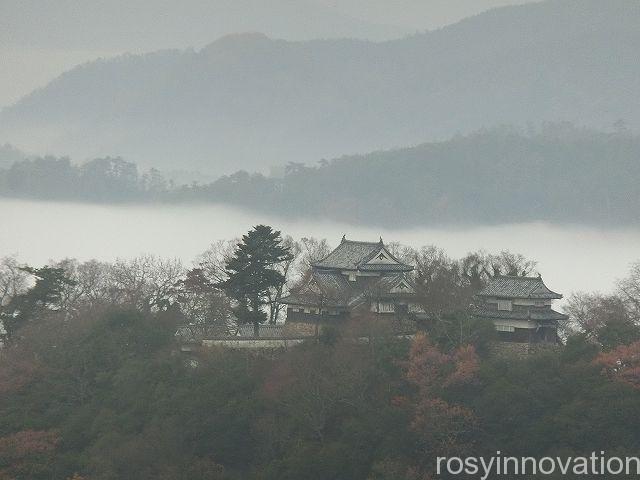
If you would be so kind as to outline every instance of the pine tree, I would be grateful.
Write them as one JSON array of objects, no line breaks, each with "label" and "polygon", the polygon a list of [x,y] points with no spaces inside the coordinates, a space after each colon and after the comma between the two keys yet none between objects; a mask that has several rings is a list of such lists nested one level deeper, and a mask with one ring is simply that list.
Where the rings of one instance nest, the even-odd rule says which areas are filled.
[{"label": "pine tree", "polygon": [[63,268],[45,266],[41,268],[34,268],[26,266],[20,269],[35,277],[35,284],[26,293],[16,296],[2,311],[2,319],[9,338],[21,326],[46,311],[58,311],[63,297],[63,290],[66,285],[75,285],[74,281],[68,278]]},{"label": "pine tree", "polygon": [[267,315],[263,309],[269,302],[269,291],[280,287],[285,281],[284,275],[274,267],[291,259],[289,248],[283,245],[280,231],[273,230],[270,226],[258,225],[246,234],[237,246],[233,257],[226,263],[226,272],[229,278],[219,285],[235,303],[234,312],[240,324],[254,324],[254,335],[258,337],[259,325],[267,320]]}]

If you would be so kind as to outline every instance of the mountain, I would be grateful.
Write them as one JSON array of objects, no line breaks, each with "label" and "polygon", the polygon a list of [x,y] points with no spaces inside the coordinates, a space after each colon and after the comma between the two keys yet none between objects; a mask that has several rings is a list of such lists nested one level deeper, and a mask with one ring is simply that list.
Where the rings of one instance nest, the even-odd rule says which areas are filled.
[{"label": "mountain", "polygon": [[354,38],[378,41],[401,37],[420,31],[441,27],[496,6],[528,2],[532,0],[401,0],[253,0],[58,0],[1,0],[0,5],[0,64],[11,75],[0,75],[0,108],[12,104],[36,88],[42,87],[62,73],[82,63],[101,57],[112,57],[126,52],[140,53],[169,48],[201,47],[224,35],[240,32],[263,32],[269,36],[291,40],[305,40],[321,38]]},{"label": "mountain", "polygon": [[640,62],[636,61],[640,40],[640,3],[623,0],[554,0],[546,2],[494,9],[442,29],[398,40],[377,43],[354,40],[323,40],[296,42],[271,39],[261,34],[228,35],[198,51],[167,50],[145,55],[129,55],[87,63],[67,72],[42,89],[37,90],[0,114],[0,140],[31,151],[71,154],[75,158],[104,155],[122,155],[141,164],[169,168],[193,168],[215,173],[229,172],[241,168],[267,170],[268,166],[294,161],[314,161],[343,154],[412,145],[491,125],[566,120],[602,129],[622,118],[632,130],[640,127]]},{"label": "mountain", "polygon": [[622,128],[609,132],[599,132],[565,124],[547,124],[539,130],[522,131],[508,127],[485,130],[439,142],[426,143],[415,147],[340,158],[312,167],[291,163],[281,178],[239,172],[222,177],[211,185],[186,187],[174,194],[176,198],[227,203],[289,218],[317,219],[390,227],[466,224],[499,224],[544,221],[558,224],[625,225],[639,225],[640,204],[640,137]]},{"label": "mountain", "polygon": [[338,221],[343,223],[399,227],[468,224],[484,225],[541,221],[559,224],[588,224],[600,226],[638,226],[640,222],[640,138],[621,126],[607,133],[565,124],[546,124],[540,129],[497,128],[404,149],[382,151],[325,161],[313,167],[292,163],[281,169],[281,175],[266,175],[239,171],[208,183],[182,183],[168,182],[158,170],[140,171],[134,163],[118,158],[93,159],[81,165],[71,163],[68,158],[36,157],[21,159],[0,170],[0,197],[109,203],[140,202],[185,203],[189,202],[227,204],[289,219],[309,219]]},{"label": "mountain", "polygon": [[215,38],[240,31],[262,31],[280,38],[295,40],[342,37],[375,39],[379,40],[396,38],[414,30],[376,21],[368,21],[343,13],[329,3],[310,0],[152,0],[2,0],[0,8],[0,45],[14,48],[27,47],[42,49],[92,50],[105,51],[148,51],[167,48],[182,48],[205,45]]}]

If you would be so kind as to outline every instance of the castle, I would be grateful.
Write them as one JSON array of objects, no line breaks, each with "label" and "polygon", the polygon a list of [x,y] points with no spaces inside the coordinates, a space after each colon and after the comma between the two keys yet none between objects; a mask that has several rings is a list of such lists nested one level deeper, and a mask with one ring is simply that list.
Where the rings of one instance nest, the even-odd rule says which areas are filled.
[{"label": "castle", "polygon": [[392,254],[381,239],[377,242],[365,242],[348,240],[343,236],[341,243],[328,255],[312,265],[310,275],[299,289],[280,300],[287,306],[287,323],[310,324],[342,323],[355,314],[371,313],[401,322],[411,320],[423,315],[423,311],[417,301],[415,288],[408,274],[413,270],[413,266],[403,263]]},{"label": "castle", "polygon": [[541,277],[503,276],[497,276],[490,279],[488,285],[476,295],[478,302],[474,307],[472,313],[475,317],[489,321],[493,323],[501,341],[508,342],[532,344],[558,344],[558,323],[567,319],[567,316],[552,309],[552,301],[563,298],[561,294],[551,291],[544,283]]},{"label": "castle", "polygon": [[[342,326],[355,317],[381,320],[399,336],[412,335],[420,328],[418,324],[429,325],[429,319],[421,303],[412,276],[413,266],[400,261],[382,241],[368,242],[348,240],[344,235],[339,245],[325,257],[312,264],[306,279],[288,295],[280,299],[280,303],[286,306],[286,322],[273,325],[261,325],[256,333],[252,327],[240,326],[234,334],[215,332],[216,325],[189,325],[181,327],[176,335],[187,342],[225,346],[232,348],[286,348],[317,336],[322,328],[329,325]],[[540,277],[512,276],[494,276],[489,279],[487,284],[476,296],[470,312],[473,317],[492,323],[497,333],[499,344],[515,351],[529,353],[538,349],[559,344],[558,323],[565,320],[567,316],[554,310],[552,306],[554,300],[561,299],[562,295],[549,289]]]}]

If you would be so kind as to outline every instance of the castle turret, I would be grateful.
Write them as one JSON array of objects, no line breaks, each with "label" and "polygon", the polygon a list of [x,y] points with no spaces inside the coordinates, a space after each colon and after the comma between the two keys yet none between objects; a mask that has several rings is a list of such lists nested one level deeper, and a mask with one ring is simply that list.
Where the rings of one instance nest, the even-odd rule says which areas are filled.
[{"label": "castle turret", "polygon": [[478,303],[474,308],[473,315],[478,318],[485,319],[493,323],[502,341],[529,343],[558,343],[558,322],[566,320],[567,316],[552,309],[553,300],[561,299],[562,295],[551,290],[545,285],[541,277],[498,276],[491,278],[487,286],[476,296]]}]

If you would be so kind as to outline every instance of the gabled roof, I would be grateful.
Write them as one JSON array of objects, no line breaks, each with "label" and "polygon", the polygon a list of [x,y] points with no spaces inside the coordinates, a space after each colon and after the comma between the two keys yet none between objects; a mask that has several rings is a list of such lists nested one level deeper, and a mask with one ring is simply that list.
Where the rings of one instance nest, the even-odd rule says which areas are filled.
[{"label": "gabled roof", "polygon": [[472,313],[476,317],[493,319],[498,320],[529,320],[537,322],[553,322],[562,321],[568,319],[567,315],[563,314],[552,309],[533,309],[506,311],[493,310],[481,306],[475,308]]},{"label": "gabled roof", "polygon": [[[398,298],[407,295],[415,295],[415,291],[412,283],[402,272],[394,275],[388,275],[377,278],[373,278],[356,293],[358,294],[349,300],[349,305],[353,305],[358,304],[368,298]],[[407,288],[404,293],[401,288],[396,292],[392,291],[402,284]]]},{"label": "gabled roof", "polygon": [[[318,308],[321,302],[324,307],[346,307],[359,303],[372,296],[391,297],[414,294],[413,284],[402,272],[380,277],[368,277],[357,283],[348,281],[344,275],[338,271],[330,271],[314,270],[308,283],[303,287],[280,300],[283,304],[311,306]],[[404,293],[401,288],[397,293],[392,291],[402,283],[407,287]]]},{"label": "gabled roof", "polygon": [[375,284],[368,288],[375,288],[379,293],[384,294],[392,293],[393,289],[403,284],[408,292],[414,293],[414,289],[411,281],[402,273],[396,275],[390,276],[384,276],[375,282]]},{"label": "gabled roof", "polygon": [[484,297],[517,298],[526,299],[558,299],[563,298],[561,294],[551,291],[544,283],[541,277],[502,276],[497,276],[490,279],[488,284],[477,296]]},{"label": "gabled roof", "polygon": [[321,303],[327,307],[332,306],[337,307],[342,306],[346,306],[350,298],[357,294],[354,290],[350,282],[340,272],[330,271],[314,270],[307,284],[301,288],[280,300],[281,303],[288,304],[306,305],[316,307]]},{"label": "gabled roof", "polygon": [[[369,271],[409,271],[414,270],[412,266],[402,263],[389,252],[380,238],[380,242],[372,242],[350,241],[343,237],[341,243],[328,255],[313,265],[313,267],[321,269],[356,270]],[[382,251],[390,262],[386,263],[373,263],[374,258]]]}]

